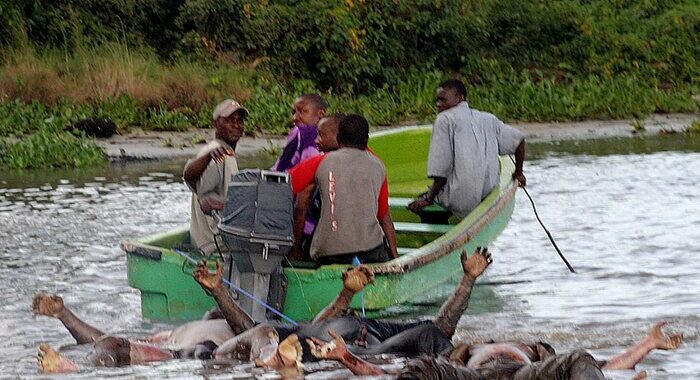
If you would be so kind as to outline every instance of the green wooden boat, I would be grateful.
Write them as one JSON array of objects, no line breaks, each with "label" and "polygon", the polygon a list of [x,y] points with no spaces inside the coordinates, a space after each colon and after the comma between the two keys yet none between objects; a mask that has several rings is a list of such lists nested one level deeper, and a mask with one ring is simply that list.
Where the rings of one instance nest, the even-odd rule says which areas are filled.
[{"label": "green wooden boat", "polygon": [[[409,127],[371,134],[370,147],[382,158],[388,170],[391,212],[396,226],[400,257],[389,262],[370,265],[375,273],[375,285],[365,288],[364,305],[369,315],[379,315],[388,308],[420,299],[422,303],[430,291],[461,275],[460,252],[465,249],[470,253],[478,246],[488,246],[505,227],[512,214],[517,187],[511,178],[514,166],[506,156],[501,158],[501,182],[471,214],[462,220],[451,219],[449,224],[422,224],[417,217],[404,208],[413,197],[426,190],[430,182],[426,177],[427,158],[431,127]],[[142,318],[150,320],[191,320],[199,318],[215,305],[213,299],[205,294],[191,276],[192,267],[181,253],[189,244],[188,227],[184,226],[175,230],[136,240],[123,241],[122,248],[126,253],[129,285],[141,291]],[[341,288],[341,273],[348,268],[343,265],[330,265],[316,268],[308,263],[289,263],[284,268],[288,281],[288,290],[283,313],[296,320],[309,320],[335,298]],[[351,307],[360,308],[360,297],[356,297]],[[188,252],[191,256],[198,258],[194,253]]]}]

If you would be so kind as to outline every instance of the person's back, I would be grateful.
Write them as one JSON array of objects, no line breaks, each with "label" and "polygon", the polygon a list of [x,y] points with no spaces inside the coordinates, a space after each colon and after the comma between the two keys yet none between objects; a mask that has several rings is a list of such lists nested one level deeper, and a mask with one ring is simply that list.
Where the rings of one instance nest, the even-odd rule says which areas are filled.
[{"label": "person's back", "polygon": [[[436,119],[434,132],[435,136],[431,141],[428,175],[447,177],[447,183],[436,199],[459,217],[464,217],[479,204],[498,183],[500,176],[500,168],[499,155],[515,151],[523,137],[513,129],[507,126],[493,115],[489,113],[471,109],[465,101],[454,107],[440,113]],[[454,149],[441,149],[443,139],[451,140]]]},{"label": "person's back", "polygon": [[[318,263],[323,264],[339,263],[350,264],[355,256],[362,262],[383,262],[397,257],[395,233],[388,205],[388,188],[385,165],[366,147],[369,137],[369,126],[366,119],[359,115],[349,115],[342,118],[339,124],[336,138],[339,149],[329,153],[311,158],[301,163],[290,172],[295,196],[312,185],[319,191],[321,200],[321,214],[311,242],[310,256]],[[299,223],[295,227],[295,238],[299,238]]]},{"label": "person's back", "polygon": [[516,129],[505,124],[492,114],[471,109],[466,101],[466,88],[460,80],[447,80],[441,84],[437,91],[436,105],[439,112],[432,129],[428,159],[428,177],[433,179],[433,183],[429,191],[421,195],[407,206],[423,218],[422,209],[436,201],[460,218],[466,217],[499,182],[500,172],[499,155],[515,154],[515,170],[512,177],[522,186],[526,186],[522,169],[525,153],[525,143],[523,134]]},{"label": "person's back", "polygon": [[322,257],[348,254],[372,250],[383,244],[383,234],[377,218],[379,194],[386,175],[386,169],[379,159],[366,150],[347,147],[328,154],[320,165],[315,175],[317,186],[321,194],[322,206],[320,217],[311,247],[311,257],[316,260]]}]

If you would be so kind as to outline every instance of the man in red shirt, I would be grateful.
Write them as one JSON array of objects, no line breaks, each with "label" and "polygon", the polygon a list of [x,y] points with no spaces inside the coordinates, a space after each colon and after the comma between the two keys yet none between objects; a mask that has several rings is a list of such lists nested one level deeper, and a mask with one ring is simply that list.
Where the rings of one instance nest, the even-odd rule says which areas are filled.
[{"label": "man in red shirt", "polygon": [[380,159],[368,150],[369,126],[365,118],[359,115],[348,115],[339,122],[337,140],[340,149],[324,155],[313,157],[300,163],[290,171],[294,195],[298,194],[313,184],[317,187],[321,196],[321,214],[312,240],[310,252],[311,258],[322,264],[342,263],[349,264],[356,255],[362,262],[383,262],[397,257],[395,232],[388,205],[388,188],[386,176],[386,169]]}]

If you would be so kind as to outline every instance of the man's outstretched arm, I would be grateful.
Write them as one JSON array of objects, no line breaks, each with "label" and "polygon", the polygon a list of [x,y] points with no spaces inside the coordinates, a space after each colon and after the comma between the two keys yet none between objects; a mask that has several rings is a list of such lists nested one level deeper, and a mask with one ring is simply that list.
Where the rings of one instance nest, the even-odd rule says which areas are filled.
[{"label": "man's outstretched arm", "polygon": [[212,160],[217,163],[223,163],[226,156],[232,156],[235,154],[233,150],[223,147],[218,147],[213,149],[207,154],[205,154],[190,161],[185,166],[183,172],[183,178],[188,185],[194,190],[197,190],[197,184],[200,178]]},{"label": "man's outstretched arm", "polygon": [[601,369],[632,369],[648,355],[653,349],[673,350],[679,347],[683,341],[683,334],[678,334],[669,336],[663,333],[662,328],[667,322],[661,322],[654,325],[646,337],[642,340],[628,349],[612,358],[603,365]]},{"label": "man's outstretched arm", "polygon": [[361,265],[343,273],[343,288],[334,301],[320,312],[314,319],[312,323],[319,323],[328,319],[344,315],[347,311],[354,295],[360,291],[368,284],[374,282],[374,276],[371,270],[367,266]]},{"label": "man's outstretched arm", "polygon": [[254,323],[252,319],[233,299],[230,292],[223,285],[223,270],[219,261],[217,259],[216,264],[216,272],[210,273],[205,261],[199,264],[193,274],[195,279],[203,289],[211,294],[217,303],[225,319],[233,331],[236,335],[240,334],[253,327]]},{"label": "man's outstretched arm", "polygon": [[472,289],[475,281],[485,270],[492,262],[491,255],[486,248],[477,247],[473,255],[468,258],[465,250],[461,253],[461,259],[464,275],[462,279],[452,295],[444,303],[439,311],[434,323],[448,339],[452,337],[456,329],[459,320],[467,307]]},{"label": "man's outstretched arm", "polygon": [[32,304],[32,312],[36,315],[41,315],[58,318],[72,335],[78,344],[92,343],[105,334],[103,332],[83,321],[76,316],[65,306],[62,298],[57,295],[51,295],[43,293],[38,293],[33,297]]}]

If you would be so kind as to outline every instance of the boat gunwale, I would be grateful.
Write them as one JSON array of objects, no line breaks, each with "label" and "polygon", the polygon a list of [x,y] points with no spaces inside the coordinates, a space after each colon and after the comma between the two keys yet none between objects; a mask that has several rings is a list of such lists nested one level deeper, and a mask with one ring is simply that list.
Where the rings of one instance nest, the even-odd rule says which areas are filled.
[{"label": "boat gunwale", "polygon": [[[444,234],[439,238],[427,244],[408,254],[384,263],[372,264],[367,264],[372,270],[375,275],[384,274],[397,274],[409,272],[415,269],[429,264],[451,253],[455,250],[461,248],[479,234],[486,225],[495,219],[502,209],[506,207],[514,197],[518,187],[513,183],[508,188],[501,192],[497,202],[474,221],[467,221],[468,217],[456,225],[451,231]],[[464,231],[454,236],[450,237],[448,241],[443,241],[444,237],[456,230],[460,230]]]}]

